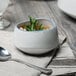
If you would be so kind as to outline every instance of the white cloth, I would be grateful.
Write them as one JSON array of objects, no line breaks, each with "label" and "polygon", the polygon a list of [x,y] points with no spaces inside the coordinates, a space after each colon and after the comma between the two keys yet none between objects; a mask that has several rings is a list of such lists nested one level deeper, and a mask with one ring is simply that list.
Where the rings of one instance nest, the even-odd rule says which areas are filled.
[{"label": "white cloth", "polygon": [[[50,60],[51,58],[51,56],[39,57],[37,57],[29,56],[25,54],[25,55],[21,53],[21,52],[16,49],[13,42],[14,42],[13,39],[13,32],[1,31],[0,32],[0,46],[4,47],[5,48],[12,54],[12,58],[17,58],[30,63],[33,64],[37,65],[38,66],[45,67]],[[7,62],[0,62],[0,76],[39,76],[40,72],[34,69],[22,64],[14,62],[9,61]],[[60,52],[57,57],[61,58],[59,57],[64,58],[65,56],[65,58],[69,57],[67,58],[72,57],[74,57],[72,51],[68,46],[66,42],[62,47],[62,50],[61,48]],[[68,52],[67,50],[68,48]]]}]

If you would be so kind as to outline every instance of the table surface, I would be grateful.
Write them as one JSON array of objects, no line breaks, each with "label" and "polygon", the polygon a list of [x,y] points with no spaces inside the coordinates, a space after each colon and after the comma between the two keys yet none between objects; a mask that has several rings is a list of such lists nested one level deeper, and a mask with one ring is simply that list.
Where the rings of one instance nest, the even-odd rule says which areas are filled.
[{"label": "table surface", "polygon": [[44,0],[46,1],[40,0],[10,0],[11,2],[9,5],[8,10],[7,8],[5,15],[4,13],[4,17],[10,21],[11,23],[10,27],[9,27],[4,30],[9,31],[13,31],[14,27],[16,23],[22,22],[26,20],[28,20],[28,16],[38,17],[36,18],[40,17],[39,18],[41,17],[42,18],[54,18],[58,25],[57,25],[59,33],[63,33],[63,34],[65,33],[68,39],[68,42],[71,48],[75,51],[76,49],[75,45],[76,47],[76,28],[75,30],[76,26],[76,19],[74,19],[64,13],[58,8],[57,4],[57,0]]},{"label": "table surface", "polygon": [[[10,21],[11,23],[11,25],[7,28],[4,30],[9,31],[13,31],[15,24],[23,21],[28,20],[28,16],[39,17],[47,18],[51,18],[51,17],[55,19],[58,25],[57,24],[58,28],[59,33],[65,34],[67,36],[68,40],[68,42],[70,46],[74,51],[74,55],[75,54],[76,46],[75,48],[76,44],[76,19],[74,19],[64,13],[58,8],[57,4],[57,0],[44,0],[46,1],[40,0],[35,0],[37,1],[33,0],[34,1],[30,0],[11,0],[12,4],[11,2],[7,10],[6,9],[6,14],[5,12],[4,17]],[[63,61],[62,62],[63,64]]]}]

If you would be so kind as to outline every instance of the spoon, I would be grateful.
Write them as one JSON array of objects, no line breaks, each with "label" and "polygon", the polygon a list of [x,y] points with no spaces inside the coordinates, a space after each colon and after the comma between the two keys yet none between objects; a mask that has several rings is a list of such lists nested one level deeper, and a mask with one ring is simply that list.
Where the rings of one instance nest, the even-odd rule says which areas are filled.
[{"label": "spoon", "polygon": [[32,64],[27,62],[25,62],[19,59],[15,59],[11,57],[13,56],[7,51],[9,50],[7,50],[2,47],[0,47],[0,61],[13,61],[27,65],[27,66],[35,69],[41,72],[42,73],[47,74],[51,74],[52,73],[52,69],[43,68]]},{"label": "spoon", "polygon": [[[15,59],[11,57],[13,56],[7,51],[9,50],[7,50],[2,47],[0,47],[0,61],[13,61],[23,64],[27,65],[27,66],[35,69],[41,72],[42,73],[47,74],[51,74],[52,73],[52,69],[43,68],[32,64],[27,62],[25,62],[19,59]],[[64,43],[66,42],[66,38],[61,42],[63,43],[59,44],[60,46]],[[53,57],[55,55],[52,55],[52,59]]]}]

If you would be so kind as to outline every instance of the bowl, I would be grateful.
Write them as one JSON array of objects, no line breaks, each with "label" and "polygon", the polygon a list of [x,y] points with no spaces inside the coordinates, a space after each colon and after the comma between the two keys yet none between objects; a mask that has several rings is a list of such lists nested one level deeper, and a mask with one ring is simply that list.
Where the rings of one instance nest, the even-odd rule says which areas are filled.
[{"label": "bowl", "polygon": [[44,26],[48,26],[49,24],[50,28],[49,29],[37,31],[25,31],[20,29],[19,27],[24,24],[29,24],[29,21],[24,22],[20,23],[19,23],[15,26],[14,33],[14,45],[19,49],[24,52],[31,54],[39,54],[37,55],[42,54],[43,54],[48,52],[55,48],[59,45],[59,41],[58,36],[57,26],[54,21],[53,19],[45,19],[41,18],[36,20],[40,21],[38,22],[40,23],[44,25]]}]

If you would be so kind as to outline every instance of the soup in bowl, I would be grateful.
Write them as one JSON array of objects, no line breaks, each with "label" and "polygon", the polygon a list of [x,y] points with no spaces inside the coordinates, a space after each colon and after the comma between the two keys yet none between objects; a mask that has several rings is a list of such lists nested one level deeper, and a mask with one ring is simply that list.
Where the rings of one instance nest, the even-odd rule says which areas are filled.
[{"label": "soup in bowl", "polygon": [[[35,25],[36,27],[37,28],[33,28],[34,26],[34,25],[31,27],[32,22],[31,24],[30,21],[23,22],[16,25],[14,31],[14,43],[17,48],[24,52],[31,54],[43,54],[48,52],[55,48],[59,45],[58,34],[57,30],[57,26],[53,20],[54,19],[50,19],[38,18],[39,19],[35,19],[37,20],[39,25]],[[27,28],[27,27],[30,27],[28,31]]]}]

